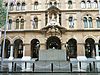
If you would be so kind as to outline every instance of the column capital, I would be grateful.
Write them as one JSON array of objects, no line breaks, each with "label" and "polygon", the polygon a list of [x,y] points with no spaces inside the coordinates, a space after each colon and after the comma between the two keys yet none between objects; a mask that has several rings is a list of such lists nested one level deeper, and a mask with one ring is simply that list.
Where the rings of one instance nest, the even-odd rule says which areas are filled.
[{"label": "column capital", "polygon": [[95,43],[95,45],[99,45],[99,43]]},{"label": "column capital", "polygon": [[14,46],[14,44],[9,44],[12,46]]}]

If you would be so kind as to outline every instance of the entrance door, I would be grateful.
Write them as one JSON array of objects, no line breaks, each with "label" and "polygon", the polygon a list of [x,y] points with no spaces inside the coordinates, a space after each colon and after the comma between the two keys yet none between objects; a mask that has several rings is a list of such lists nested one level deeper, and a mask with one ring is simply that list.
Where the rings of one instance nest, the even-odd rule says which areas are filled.
[{"label": "entrance door", "polygon": [[61,43],[59,38],[55,36],[52,36],[48,38],[46,44],[46,48],[49,49],[61,49]]}]

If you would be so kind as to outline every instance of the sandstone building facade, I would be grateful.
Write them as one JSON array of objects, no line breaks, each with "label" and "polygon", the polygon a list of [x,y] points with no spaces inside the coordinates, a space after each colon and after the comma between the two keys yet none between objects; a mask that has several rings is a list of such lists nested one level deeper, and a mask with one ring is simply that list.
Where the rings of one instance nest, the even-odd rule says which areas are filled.
[{"label": "sandstone building facade", "polygon": [[[67,47],[68,49],[70,59],[71,58],[77,58],[77,56],[85,56],[88,58],[92,58],[100,55],[100,19],[99,4],[99,0],[16,0],[16,2],[13,2],[13,0],[11,0],[9,5],[9,15],[8,19],[9,19],[7,27],[6,47],[4,52],[4,56],[5,58],[14,57],[15,59],[17,58],[21,58],[27,56],[32,58],[33,59],[38,59],[39,57],[39,51],[42,50],[56,49],[61,50],[66,50]],[[4,27],[1,28],[2,35],[0,40],[1,46],[1,50],[2,52],[3,36],[4,32],[3,29]],[[8,4],[7,0],[4,0],[4,4],[3,4],[7,9]]]}]

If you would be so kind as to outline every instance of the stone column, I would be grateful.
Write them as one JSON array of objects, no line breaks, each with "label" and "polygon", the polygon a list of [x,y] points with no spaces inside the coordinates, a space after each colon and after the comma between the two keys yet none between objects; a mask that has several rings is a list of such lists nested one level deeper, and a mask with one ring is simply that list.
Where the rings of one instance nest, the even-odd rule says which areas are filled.
[{"label": "stone column", "polygon": [[59,14],[57,14],[57,21],[59,24]]},{"label": "stone column", "polygon": [[25,45],[23,45],[23,58],[25,55]]},{"label": "stone column", "polygon": [[77,45],[77,56],[85,56],[85,49],[84,44],[80,43],[78,44]]},{"label": "stone column", "polygon": [[99,48],[98,50],[98,44],[96,44],[96,56],[99,56],[99,50],[98,52]]},{"label": "stone column", "polygon": [[[21,60],[23,61],[30,61],[31,59],[32,58],[28,55],[26,55],[30,53],[27,53],[31,50],[29,50],[30,47],[28,45],[28,48],[26,44],[24,44],[23,47],[23,56]],[[23,71],[31,71],[31,64],[27,62],[26,69],[25,66],[25,62],[24,62],[21,64],[22,70]],[[29,51],[27,51],[27,50],[28,50]]]},{"label": "stone column", "polygon": [[11,45],[10,55],[9,59],[13,59],[13,45]]},{"label": "stone column", "polygon": [[48,16],[48,24],[49,22],[50,19],[49,18],[49,13]]},{"label": "stone column", "polygon": [[[10,61],[12,61],[14,57],[13,56],[13,45],[11,45],[10,55],[9,60]],[[12,71],[12,65],[13,67],[12,63],[9,63],[8,66],[9,67],[9,71]]]}]

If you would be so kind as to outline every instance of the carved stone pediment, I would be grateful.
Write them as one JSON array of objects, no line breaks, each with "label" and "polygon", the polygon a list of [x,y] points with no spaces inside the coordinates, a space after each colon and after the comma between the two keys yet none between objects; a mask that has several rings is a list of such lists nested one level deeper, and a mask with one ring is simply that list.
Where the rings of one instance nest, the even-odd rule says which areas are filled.
[{"label": "carved stone pediment", "polygon": [[61,26],[60,25],[60,24],[53,19],[46,25],[48,26],[45,26],[45,27],[41,29],[43,33],[44,31],[46,35],[62,35],[62,33],[64,33],[67,29]]}]

